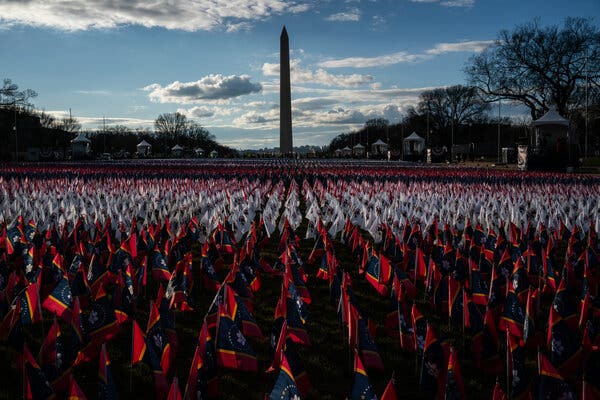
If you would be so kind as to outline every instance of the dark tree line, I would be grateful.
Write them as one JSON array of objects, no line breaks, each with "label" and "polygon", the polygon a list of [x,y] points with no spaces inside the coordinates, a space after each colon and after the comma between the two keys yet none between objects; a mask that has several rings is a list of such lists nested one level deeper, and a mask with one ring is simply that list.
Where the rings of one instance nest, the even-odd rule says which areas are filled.
[{"label": "dark tree line", "polygon": [[[71,148],[71,141],[81,130],[82,126],[75,116],[56,117],[44,111],[35,110],[31,100],[37,96],[36,92],[30,89],[22,89],[10,79],[4,79],[0,88],[0,140],[4,145],[0,147],[0,160],[15,159],[15,152],[20,154],[19,159],[23,160],[25,151],[30,148],[38,148],[44,153],[49,153],[56,159],[66,158]],[[159,116],[155,121],[154,129],[134,129],[121,125],[110,126],[100,129],[84,132],[92,145],[92,156],[98,156],[104,152],[122,156],[126,154],[135,155],[137,144],[144,140],[152,145],[152,156],[168,157],[172,154],[171,150],[174,145],[179,145],[188,151],[184,155],[193,155],[194,149],[201,148],[207,156],[211,151],[216,150],[220,156],[237,156],[236,151],[218,143],[213,135],[198,123],[179,113],[166,113]]]},{"label": "dark tree line", "polygon": [[500,122],[502,146],[510,139],[512,145],[526,138],[531,131],[529,121],[518,121],[506,119],[499,121],[492,104],[500,100],[512,107],[525,106],[534,121],[554,106],[561,115],[570,119],[572,129],[579,133],[580,143],[584,142],[584,132],[588,131],[591,147],[600,150],[600,31],[589,19],[577,18],[567,18],[562,26],[542,26],[538,20],[516,27],[513,31],[502,30],[493,45],[470,59],[465,66],[468,86],[458,85],[421,92],[418,104],[409,108],[400,124],[386,127],[385,131],[368,123],[361,130],[342,134],[333,139],[329,147],[331,151],[358,143],[365,145],[378,140],[374,136],[389,137],[391,147],[399,149],[401,139],[414,131],[429,140],[428,144],[435,146],[474,142],[479,143],[497,143],[497,129]]}]

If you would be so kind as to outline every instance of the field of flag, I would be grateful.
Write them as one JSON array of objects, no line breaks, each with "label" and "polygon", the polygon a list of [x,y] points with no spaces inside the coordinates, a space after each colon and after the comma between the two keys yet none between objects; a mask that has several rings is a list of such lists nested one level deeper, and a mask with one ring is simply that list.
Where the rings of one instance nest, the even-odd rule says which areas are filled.
[{"label": "field of flag", "polygon": [[18,164],[0,166],[0,348],[1,398],[146,399],[468,399],[600,399],[600,323],[599,272],[600,176],[449,167],[419,167],[396,163],[274,160],[215,160],[112,163]]}]

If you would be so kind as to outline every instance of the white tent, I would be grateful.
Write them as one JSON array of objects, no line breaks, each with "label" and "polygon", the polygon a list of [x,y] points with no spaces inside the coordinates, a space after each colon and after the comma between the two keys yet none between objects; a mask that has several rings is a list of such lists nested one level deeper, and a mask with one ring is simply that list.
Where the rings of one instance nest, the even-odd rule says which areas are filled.
[{"label": "white tent", "polygon": [[171,151],[173,156],[177,157],[181,157],[183,153],[184,148],[178,145],[176,145],[172,147]]},{"label": "white tent", "polygon": [[569,142],[573,143],[575,142],[573,137],[569,137],[569,121],[560,115],[556,109],[552,107],[541,117],[533,122],[536,131],[534,147],[540,151],[552,149],[554,151],[562,152],[562,148]]},{"label": "white tent", "polygon": [[387,143],[386,143],[380,139],[377,140],[377,141],[371,144],[371,150],[372,154],[376,156],[379,155],[384,155],[387,151],[388,147]]},{"label": "white tent", "polygon": [[87,157],[91,150],[91,141],[87,138],[83,132],[81,132],[71,141],[72,147],[72,156],[74,159],[83,158]]},{"label": "white tent", "polygon": [[194,150],[196,156],[199,157],[203,157],[205,153],[204,149],[203,149],[199,147]]},{"label": "white tent", "polygon": [[533,125],[537,127],[540,126],[551,125],[568,126],[570,121],[560,115],[557,110],[552,106],[543,116],[533,122]]},{"label": "white tent", "polygon": [[413,133],[403,140],[403,150],[404,156],[410,158],[419,157],[423,155],[425,151],[425,139],[420,136],[415,132]]},{"label": "white tent", "polygon": [[353,147],[353,154],[356,156],[363,156],[365,152],[365,146],[363,146],[363,145],[359,143]]},{"label": "white tent", "polygon": [[136,148],[138,155],[144,156],[148,156],[151,152],[151,148],[152,148],[151,144],[144,140],[143,140],[138,144],[137,144]]},{"label": "white tent", "polygon": [[350,147],[346,146],[345,147],[341,149],[342,155],[345,156],[351,156],[352,154],[352,149]]}]

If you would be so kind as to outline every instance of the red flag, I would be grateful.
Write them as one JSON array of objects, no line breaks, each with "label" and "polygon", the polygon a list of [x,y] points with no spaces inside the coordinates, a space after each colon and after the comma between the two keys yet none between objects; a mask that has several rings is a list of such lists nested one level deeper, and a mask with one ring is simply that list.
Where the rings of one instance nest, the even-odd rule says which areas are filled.
[{"label": "red flag", "polygon": [[179,388],[178,381],[177,377],[174,377],[173,380],[167,399],[168,400],[182,400],[182,396],[181,392]]},{"label": "red flag", "polygon": [[395,372],[394,372],[383,393],[380,399],[381,400],[397,400],[397,395],[395,387]]},{"label": "red flag", "polygon": [[492,396],[492,400],[506,400],[506,395],[498,379],[497,378],[496,382]]},{"label": "red flag", "polygon": [[81,388],[79,386],[75,380],[75,379],[71,374],[70,379],[70,386],[68,400],[85,400],[87,399]]},{"label": "red flag", "polygon": [[132,358],[131,365],[135,365],[143,360],[146,350],[146,340],[144,332],[141,329],[136,321],[132,319]]},{"label": "red flag", "polygon": [[425,261],[423,251],[417,245],[416,250],[415,260],[416,266],[415,265],[416,271],[416,280],[424,280],[427,276],[427,265]]}]

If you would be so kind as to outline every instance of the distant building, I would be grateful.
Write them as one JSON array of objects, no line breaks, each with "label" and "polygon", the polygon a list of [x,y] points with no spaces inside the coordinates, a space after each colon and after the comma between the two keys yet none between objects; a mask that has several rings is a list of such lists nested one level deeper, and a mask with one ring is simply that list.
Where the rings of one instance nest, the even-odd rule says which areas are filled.
[{"label": "distant building", "polygon": [[363,146],[363,145],[359,143],[353,147],[353,155],[356,157],[364,157],[365,153],[365,146]]},{"label": "distant building", "polygon": [[408,160],[414,161],[423,160],[425,155],[425,139],[420,136],[415,132],[414,132],[403,140],[403,159]]},{"label": "distant building", "polygon": [[196,157],[204,157],[205,153],[204,149],[203,149],[199,147],[194,150],[194,152]]},{"label": "distant building", "polygon": [[209,154],[210,158],[217,158],[218,156],[218,152],[215,150],[211,151]]},{"label": "distant building", "polygon": [[91,151],[91,141],[87,138],[83,132],[81,132],[71,141],[72,147],[72,159],[83,159],[88,158]]},{"label": "distant building", "polygon": [[143,140],[136,146],[137,154],[140,156],[146,157],[150,155],[151,153],[152,148],[151,144],[144,140]]},{"label": "distant building", "polygon": [[352,155],[352,149],[350,147],[346,146],[345,147],[341,149],[342,155],[342,156],[347,157],[353,156]]},{"label": "distant building", "polygon": [[172,156],[178,158],[182,157],[183,153],[183,147],[179,145],[174,145],[171,150]]},{"label": "distant building", "polygon": [[386,155],[388,148],[388,144],[384,142],[380,139],[377,140],[377,141],[371,144],[371,152],[373,156],[377,156],[378,157]]}]

